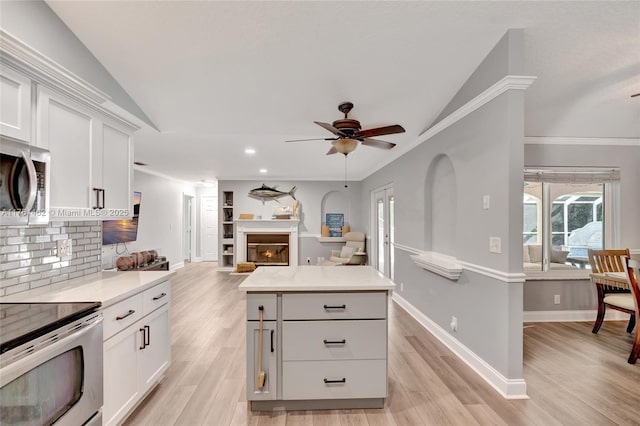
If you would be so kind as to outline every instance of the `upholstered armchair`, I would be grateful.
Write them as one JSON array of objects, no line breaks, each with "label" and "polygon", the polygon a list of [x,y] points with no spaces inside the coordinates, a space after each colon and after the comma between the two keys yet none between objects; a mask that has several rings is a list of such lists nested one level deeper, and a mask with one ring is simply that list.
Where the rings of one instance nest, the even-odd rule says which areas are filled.
[{"label": "upholstered armchair", "polygon": [[349,232],[344,235],[345,243],[341,250],[332,250],[332,252],[328,262],[323,263],[327,265],[333,264],[338,265],[363,265],[367,263],[367,256],[365,252],[365,234],[362,232]]}]

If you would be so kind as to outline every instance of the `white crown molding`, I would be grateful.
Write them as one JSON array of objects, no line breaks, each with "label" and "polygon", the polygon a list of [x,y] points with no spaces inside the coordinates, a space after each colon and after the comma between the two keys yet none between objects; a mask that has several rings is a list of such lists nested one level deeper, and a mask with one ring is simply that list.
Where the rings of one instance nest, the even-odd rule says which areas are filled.
[{"label": "white crown molding", "polygon": [[591,138],[581,137],[541,137],[527,136],[525,139],[525,144],[550,145],[587,145],[622,146],[640,146],[640,138],[601,138],[595,137]]},{"label": "white crown molding", "polygon": [[0,49],[2,52],[2,59],[25,74],[34,79],[50,83],[56,86],[61,87],[77,96],[86,98],[96,103],[101,104],[112,98],[106,93],[84,81],[80,78],[56,62],[50,59],[35,49],[21,41],[13,35],[0,28]]},{"label": "white crown molding", "polygon": [[[597,310],[561,310],[557,311],[523,311],[523,322],[589,322],[594,321],[597,315]],[[629,315],[619,311],[611,310],[612,309],[605,311],[605,320],[629,320]]]},{"label": "white crown molding", "polygon": [[410,143],[401,151],[393,152],[382,162],[377,164],[362,180],[389,164],[419,145],[425,142],[434,136],[468,115],[479,108],[488,103],[508,90],[525,90],[534,82],[537,77],[531,76],[507,75],[440,121],[419,135],[414,141]]},{"label": "white crown molding", "polygon": [[492,387],[506,399],[529,399],[526,393],[526,383],[524,378],[518,379],[508,379],[461,342],[455,338],[396,292],[393,292],[392,299],[430,333],[435,337],[471,368]]},{"label": "white crown molding", "polygon": [[[457,259],[453,257],[432,252],[425,252],[415,248],[400,244],[394,242],[394,247],[414,255],[411,257],[414,262],[418,266],[444,276],[449,277],[429,268],[417,263],[416,259],[421,260],[426,255],[431,254],[435,254],[437,258],[443,259],[443,263],[452,262],[457,265],[451,268],[452,271],[457,270],[458,266],[461,270],[467,270],[501,281],[508,283],[522,283],[526,281],[527,276],[523,273],[508,273]],[[436,266],[441,263],[436,260]],[[453,280],[458,278],[449,278]]]}]

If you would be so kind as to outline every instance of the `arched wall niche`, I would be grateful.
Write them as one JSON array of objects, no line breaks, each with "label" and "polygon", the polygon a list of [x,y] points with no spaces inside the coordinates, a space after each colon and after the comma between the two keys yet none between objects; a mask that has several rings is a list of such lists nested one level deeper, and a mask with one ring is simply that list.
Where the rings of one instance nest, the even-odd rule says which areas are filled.
[{"label": "arched wall niche", "polygon": [[427,170],[425,181],[425,206],[424,210],[425,218],[425,250],[456,257],[457,208],[457,183],[455,171],[452,161],[446,154],[440,154],[433,159]]},{"label": "arched wall niche", "polygon": [[346,194],[338,190],[337,190],[327,192],[322,198],[321,203],[321,221],[323,225],[326,220],[326,213],[344,213],[344,220],[345,224],[349,224],[350,208],[350,201]]}]

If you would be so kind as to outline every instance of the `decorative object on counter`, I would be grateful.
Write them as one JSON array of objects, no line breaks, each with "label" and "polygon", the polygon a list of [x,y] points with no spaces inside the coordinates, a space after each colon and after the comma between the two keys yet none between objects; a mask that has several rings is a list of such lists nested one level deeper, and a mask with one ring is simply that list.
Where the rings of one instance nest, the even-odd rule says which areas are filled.
[{"label": "decorative object on counter", "polygon": [[236,272],[241,273],[251,272],[255,271],[256,267],[255,263],[251,262],[238,262],[236,266]]},{"label": "decorative object on counter", "polygon": [[329,237],[342,237],[342,228],[344,224],[344,214],[340,213],[326,213],[326,223],[329,228]]},{"label": "decorative object on counter", "polygon": [[350,226],[347,224],[346,224],[342,226],[342,235],[345,236],[346,236],[346,234],[350,232]]},{"label": "decorative object on counter", "polygon": [[300,205],[299,201],[296,200],[293,207],[293,216],[294,218],[299,219],[300,217]]},{"label": "decorative object on counter", "polygon": [[276,187],[270,187],[264,184],[260,188],[256,188],[249,190],[248,196],[253,198],[260,199],[264,205],[265,200],[276,200],[281,197],[289,196],[296,200],[295,195],[296,186],[293,187],[289,192],[285,192],[277,190]]},{"label": "decorative object on counter", "polygon": [[321,236],[324,237],[329,237],[330,233],[329,226],[324,224],[321,227]]},{"label": "decorative object on counter", "polygon": [[136,258],[134,256],[130,255],[124,255],[126,256],[121,256],[117,259],[116,263],[117,269],[122,271],[125,270],[130,270],[135,268],[137,264]]},{"label": "decorative object on counter", "polygon": [[254,218],[254,214],[242,213],[240,214],[239,215],[239,219],[244,220],[253,220]]},{"label": "decorative object on counter", "polygon": [[134,252],[129,255],[120,256],[116,262],[116,266],[119,271],[142,270],[169,270],[169,263],[164,256],[158,256],[157,250],[151,250],[149,251]]}]

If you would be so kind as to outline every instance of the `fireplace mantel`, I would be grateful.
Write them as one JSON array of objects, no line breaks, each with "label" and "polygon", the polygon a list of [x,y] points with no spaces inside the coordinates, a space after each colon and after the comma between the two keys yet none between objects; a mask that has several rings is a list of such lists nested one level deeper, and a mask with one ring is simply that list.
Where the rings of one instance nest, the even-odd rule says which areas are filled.
[{"label": "fireplace mantel", "polygon": [[296,267],[299,263],[298,258],[298,233],[299,219],[280,219],[266,220],[244,219],[239,219],[234,221],[235,229],[235,262],[246,262],[246,234],[265,233],[263,234],[275,233],[280,234],[287,233],[290,235],[289,242],[289,264]]}]

